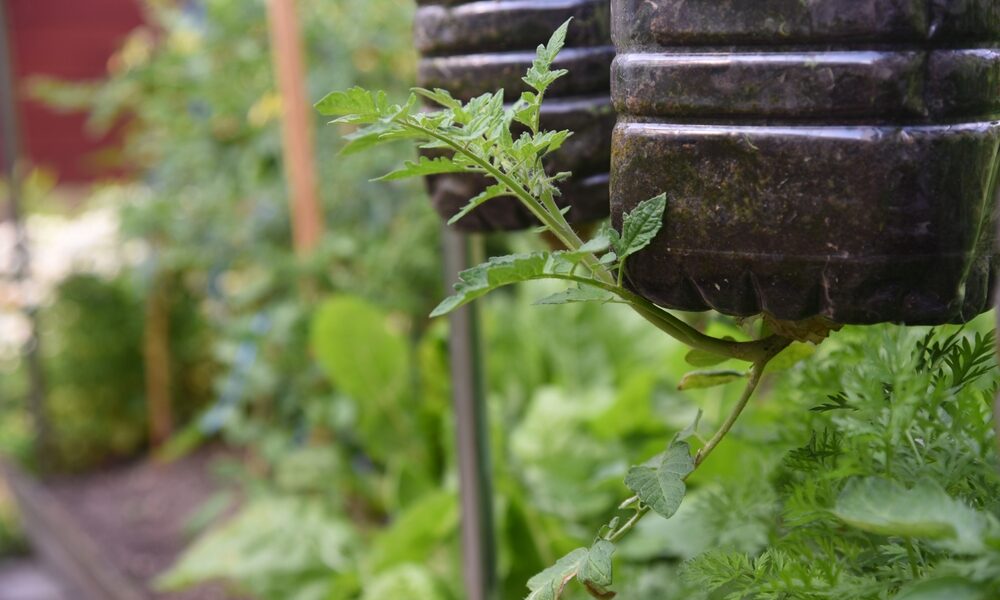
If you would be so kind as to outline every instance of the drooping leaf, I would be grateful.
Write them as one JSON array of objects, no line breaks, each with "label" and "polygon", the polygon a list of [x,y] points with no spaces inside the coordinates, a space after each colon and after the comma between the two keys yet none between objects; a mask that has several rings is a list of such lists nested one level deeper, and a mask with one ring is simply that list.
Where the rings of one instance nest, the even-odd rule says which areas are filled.
[{"label": "drooping leaf", "polygon": [[461,101],[453,97],[449,91],[439,88],[435,88],[431,90],[425,88],[415,87],[410,91],[446,108],[453,109],[461,109],[462,105]]},{"label": "drooping leaf", "polygon": [[468,165],[458,160],[447,157],[440,157],[430,158],[422,156],[416,161],[405,161],[404,166],[376,179],[375,181],[390,181],[432,175],[454,173],[461,173],[468,170]]},{"label": "drooping leaf", "polygon": [[508,188],[502,184],[493,184],[488,187],[470,200],[462,209],[448,220],[447,224],[452,225],[489,200],[510,194]]},{"label": "drooping leaf", "polygon": [[675,514],[681,503],[686,492],[684,480],[694,469],[694,462],[690,452],[690,447],[685,441],[673,442],[656,466],[637,466],[630,469],[625,480],[625,485],[636,494],[642,502],[664,518],[669,518]]},{"label": "drooping leaf", "polygon": [[530,579],[527,583],[530,592],[526,600],[558,600],[566,586],[577,574],[582,564],[589,556],[588,548],[578,548],[558,560],[556,564],[542,571]]},{"label": "drooping leaf", "polygon": [[748,376],[748,372],[733,370],[716,370],[712,371],[696,371],[688,373],[682,378],[678,385],[679,390],[703,389],[725,385],[744,378]]},{"label": "drooping leaf", "polygon": [[764,372],[778,372],[787,370],[815,354],[817,348],[813,343],[794,342],[770,361],[769,361]]},{"label": "drooping leaf", "polygon": [[877,477],[850,480],[836,501],[833,514],[846,523],[861,530],[881,535],[917,538],[939,542],[956,552],[974,552],[981,549],[988,524],[984,516],[962,502],[951,497],[935,482],[926,479],[909,489],[897,482]]},{"label": "drooping leaf", "polygon": [[632,211],[624,215],[623,219],[621,236],[616,245],[615,249],[620,260],[624,259],[648,246],[659,232],[663,224],[663,218],[666,207],[666,194],[661,194],[653,198],[642,202]]},{"label": "drooping leaf", "polygon": [[602,600],[614,598],[616,594],[609,589],[613,582],[613,556],[616,550],[615,544],[607,540],[599,540],[588,550],[587,557],[580,564],[577,575],[578,581],[583,584],[591,595]]},{"label": "drooping leaf", "polygon": [[694,349],[685,354],[685,361],[692,366],[703,368],[708,367],[712,367],[727,361],[730,358],[723,355],[716,354],[699,349]]}]

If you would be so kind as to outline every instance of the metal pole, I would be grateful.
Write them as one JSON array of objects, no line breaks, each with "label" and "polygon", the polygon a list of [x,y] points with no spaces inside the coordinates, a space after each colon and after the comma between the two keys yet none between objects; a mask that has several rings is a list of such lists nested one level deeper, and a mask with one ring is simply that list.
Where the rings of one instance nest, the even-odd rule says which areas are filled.
[{"label": "metal pole", "polygon": [[[16,103],[11,41],[5,0],[0,0],[0,123],[3,135],[4,174],[8,181],[7,217],[15,228],[14,269],[13,278],[17,284],[23,285],[30,277],[30,253],[26,230],[22,219],[20,202],[21,184],[18,162],[20,155],[20,137]],[[30,323],[30,334],[24,349],[29,381],[28,405],[34,424],[36,436],[36,456],[41,464],[47,462],[49,447],[49,428],[44,404],[45,388],[40,346],[36,299],[26,297],[23,309]]]},{"label": "metal pole", "polygon": [[[497,588],[495,539],[493,517],[489,427],[487,421],[477,311],[473,303],[451,314],[450,321],[450,363],[457,443],[462,522],[463,571],[468,600],[494,600]],[[468,237],[445,226],[443,233],[446,278],[449,293],[458,273],[469,267],[471,243]]]}]

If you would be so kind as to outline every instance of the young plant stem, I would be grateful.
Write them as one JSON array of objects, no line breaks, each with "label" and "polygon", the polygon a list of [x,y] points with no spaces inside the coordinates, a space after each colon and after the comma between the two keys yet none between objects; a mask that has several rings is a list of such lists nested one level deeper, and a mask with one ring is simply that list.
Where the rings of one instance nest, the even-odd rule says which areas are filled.
[{"label": "young plant stem", "polygon": [[[699,450],[694,459],[695,470],[704,462],[731,430],[749,403],[763,376],[766,367],[770,360],[790,344],[791,340],[778,338],[779,342],[762,358],[755,362],[751,369],[750,375],[739,399],[726,419],[709,441]],[[632,516],[629,520],[605,537],[608,541],[615,543],[619,541],[633,529],[651,510],[650,506],[639,504]],[[638,504],[639,500],[637,495],[626,500],[619,506],[623,509]]]},{"label": "young plant stem", "polygon": [[[651,302],[625,289],[620,282],[621,268],[618,279],[594,254],[589,254],[583,258],[583,263],[590,271],[595,279],[579,281],[588,285],[595,285],[617,295],[628,303],[638,314],[665,333],[691,347],[730,358],[752,362],[756,362],[768,355],[775,346],[782,344],[782,338],[773,337],[753,342],[737,342],[715,338],[706,335]],[[445,144],[477,165],[480,169],[505,187],[570,251],[578,250],[585,244],[559,210],[550,194],[544,195],[541,202],[507,173],[463,145],[437,132],[409,119],[399,121],[402,126]]]}]

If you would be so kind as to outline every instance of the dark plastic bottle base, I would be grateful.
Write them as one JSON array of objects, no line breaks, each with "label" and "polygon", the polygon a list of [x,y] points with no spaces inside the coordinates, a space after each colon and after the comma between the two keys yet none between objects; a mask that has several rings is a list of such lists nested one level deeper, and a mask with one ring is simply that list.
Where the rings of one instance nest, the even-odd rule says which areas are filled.
[{"label": "dark plastic bottle base", "polygon": [[662,306],[688,310],[714,309],[737,317],[764,313],[792,322],[820,316],[845,325],[890,322],[929,324],[966,321],[990,308],[991,280],[997,279],[997,186],[1000,158],[1000,0],[613,0],[612,27],[617,53],[613,68],[612,97],[620,117],[612,145],[611,200],[615,224],[640,201],[666,192],[668,203],[663,230],[650,246],[628,259],[629,286]]},{"label": "dark plastic bottle base", "polygon": [[867,324],[885,321],[919,324],[962,322],[990,308],[991,281],[998,266],[995,247],[998,154],[1000,150],[1000,123],[988,122],[935,126],[769,126],[681,125],[625,119],[616,127],[613,145],[612,214],[616,227],[636,203],[666,190],[669,199],[663,230],[650,247],[628,259],[628,282],[639,294],[663,306],[687,310],[714,309],[729,315],[748,316],[764,312],[784,320],[800,320],[819,315],[841,324]]}]

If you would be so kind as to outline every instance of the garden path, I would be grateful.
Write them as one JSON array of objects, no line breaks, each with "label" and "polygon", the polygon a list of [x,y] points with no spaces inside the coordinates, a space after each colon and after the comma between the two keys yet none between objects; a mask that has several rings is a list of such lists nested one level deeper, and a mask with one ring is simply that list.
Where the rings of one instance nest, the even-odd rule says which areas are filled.
[{"label": "garden path", "polygon": [[0,600],[80,600],[78,596],[69,594],[63,584],[39,562],[31,559],[19,559],[0,565]]}]

